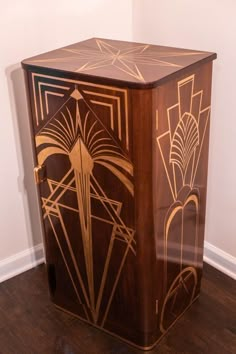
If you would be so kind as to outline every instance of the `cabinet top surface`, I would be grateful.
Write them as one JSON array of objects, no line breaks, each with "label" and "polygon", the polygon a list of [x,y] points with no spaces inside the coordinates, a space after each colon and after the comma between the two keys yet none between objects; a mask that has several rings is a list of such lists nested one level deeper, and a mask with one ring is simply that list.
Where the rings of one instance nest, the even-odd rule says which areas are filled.
[{"label": "cabinet top surface", "polygon": [[23,68],[34,67],[42,70],[47,69],[72,73],[77,75],[79,79],[83,80],[88,78],[99,81],[120,82],[128,86],[139,87],[155,87],[165,79],[181,70],[194,64],[212,60],[216,58],[216,54],[208,52],[169,47],[105,39],[95,38],[83,41],[27,59],[22,62]]}]

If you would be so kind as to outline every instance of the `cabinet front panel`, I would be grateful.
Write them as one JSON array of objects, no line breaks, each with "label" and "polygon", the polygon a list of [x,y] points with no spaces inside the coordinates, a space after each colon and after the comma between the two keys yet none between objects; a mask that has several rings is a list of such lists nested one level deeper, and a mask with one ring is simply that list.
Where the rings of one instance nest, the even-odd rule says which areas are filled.
[{"label": "cabinet front panel", "polygon": [[31,98],[31,106],[37,163],[45,169],[46,178],[39,186],[45,237],[47,265],[51,296],[56,305],[65,309],[100,327],[123,334],[121,327],[126,328],[124,336],[129,336],[129,329],[133,331],[135,327],[135,275],[132,269],[136,258],[136,246],[134,224],[134,184],[132,154],[132,127],[129,119],[128,90],[99,85],[35,73],[28,73],[28,82]]}]

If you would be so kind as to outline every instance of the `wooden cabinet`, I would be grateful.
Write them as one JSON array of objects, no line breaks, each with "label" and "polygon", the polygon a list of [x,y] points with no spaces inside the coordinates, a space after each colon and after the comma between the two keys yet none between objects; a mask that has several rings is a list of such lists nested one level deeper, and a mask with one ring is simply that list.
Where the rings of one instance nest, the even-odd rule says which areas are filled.
[{"label": "wooden cabinet", "polygon": [[217,56],[213,53],[93,38],[76,44],[34,57],[23,61],[31,119],[32,133],[35,149],[35,173],[41,207],[49,285],[52,301],[58,307],[142,349],[151,349],[199,295],[202,269],[208,153],[212,61]]}]

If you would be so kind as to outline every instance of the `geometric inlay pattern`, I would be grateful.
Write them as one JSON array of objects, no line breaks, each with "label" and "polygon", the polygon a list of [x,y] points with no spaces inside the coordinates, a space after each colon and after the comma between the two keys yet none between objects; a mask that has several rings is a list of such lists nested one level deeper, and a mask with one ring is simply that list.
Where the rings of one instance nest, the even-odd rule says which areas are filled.
[{"label": "geometric inlay pattern", "polygon": [[[177,88],[178,96],[178,102],[167,109],[168,125],[169,129],[165,132],[157,137],[157,144],[160,153],[173,202],[166,214],[164,224],[164,257],[165,283],[164,290],[166,295],[162,309],[160,328],[163,333],[169,326],[186,308],[193,300],[197,283],[197,272],[196,274],[199,223],[200,195],[199,189],[194,185],[202,150],[210,113],[210,106],[206,107],[202,107],[203,90],[195,92],[194,85],[195,75],[192,75],[178,82]],[[179,302],[176,300],[181,296],[186,299],[183,308],[177,308]],[[188,245],[195,245],[193,249],[188,249]]]},{"label": "geometric inlay pattern", "polygon": [[36,64],[45,65],[50,64],[56,66],[64,65],[72,71],[80,73],[93,73],[102,69],[112,69],[117,74],[125,74],[125,77],[133,79],[138,82],[145,82],[145,75],[142,71],[143,67],[182,68],[182,64],[178,62],[178,58],[182,58],[200,56],[204,54],[203,52],[191,51],[183,51],[175,49],[171,50],[166,50],[164,46],[161,50],[157,51],[153,49],[153,46],[145,44],[130,45],[121,47],[117,44],[111,44],[106,41],[99,39],[93,39],[91,44],[87,46],[80,45],[79,47],[73,46],[66,47],[58,50],[57,54],[53,55],[50,53],[44,55],[37,59],[30,60],[30,63],[34,65]]},{"label": "geometric inlay pattern", "polygon": [[[122,216],[123,208],[127,206],[120,200],[108,195],[104,183],[100,182],[97,171],[102,169],[106,173],[112,175],[117,186],[132,200],[134,192],[133,179],[133,166],[128,156],[123,151],[119,143],[122,137],[118,132],[118,140],[111,133],[115,126],[117,117],[109,108],[109,127],[105,125],[94,112],[90,103],[98,104],[100,98],[106,96],[103,90],[100,97],[95,90],[96,102],[93,98],[92,84],[89,90],[76,84],[72,90],[68,88],[69,95],[56,113],[47,118],[35,137],[37,151],[38,165],[46,165],[51,158],[67,158],[65,173],[59,179],[47,176],[48,194],[42,198],[43,217],[49,224],[59,249],[73,287],[79,302],[83,305],[84,316],[89,321],[103,327],[107,318],[112,301],[128,254],[136,255],[133,225],[127,225]],[[103,261],[103,270],[99,278],[94,272],[95,264],[94,248],[97,241],[94,237],[93,226],[100,224],[101,233],[107,238],[107,247]],[[75,250],[72,245],[73,240],[69,230],[70,226],[67,220],[75,220],[79,226],[78,235],[72,237],[80,242],[83,255],[83,261],[79,260]],[[120,261],[110,269],[114,255],[118,250],[117,245],[119,245],[119,254],[115,257]],[[113,97],[115,104],[119,104],[120,96],[116,99],[113,89]],[[108,276],[112,270],[112,278]],[[90,94],[90,99],[86,96]]]},{"label": "geometric inlay pattern", "polygon": [[[71,93],[74,91],[75,85],[80,85],[80,94],[86,101],[92,111],[101,116],[99,120],[104,121],[105,117],[108,120],[106,125],[110,128],[110,134],[117,140],[119,140],[124,150],[129,150],[129,131],[127,90],[115,87],[103,85],[98,85],[87,82],[63,78],[59,78],[54,76],[32,73],[32,81],[35,121],[36,127],[41,128],[45,123],[45,119],[52,116],[61,106],[65,100],[70,98]],[[53,104],[50,105],[50,95],[53,100]]]}]

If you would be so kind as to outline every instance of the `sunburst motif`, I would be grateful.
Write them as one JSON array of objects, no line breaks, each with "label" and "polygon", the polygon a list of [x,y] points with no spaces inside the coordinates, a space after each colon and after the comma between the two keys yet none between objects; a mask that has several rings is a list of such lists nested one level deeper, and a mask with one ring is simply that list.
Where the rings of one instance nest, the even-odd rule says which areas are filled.
[{"label": "sunburst motif", "polygon": [[176,50],[170,51],[160,50],[162,51],[152,51],[152,46],[148,45],[143,45],[131,46],[124,48],[119,48],[102,40],[95,39],[95,43],[96,45],[94,49],[62,48],[60,57],[52,58],[38,59],[32,60],[32,62],[43,63],[66,63],[71,66],[72,70],[76,72],[83,72],[92,71],[100,68],[112,66],[114,68],[132,77],[141,82],[145,82],[145,79],[139,65],[157,66],[179,68],[183,66],[170,61],[170,58],[199,55],[203,52],[191,52],[193,51],[180,52]]}]

